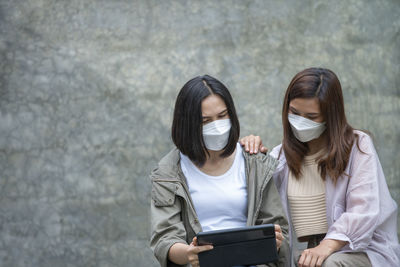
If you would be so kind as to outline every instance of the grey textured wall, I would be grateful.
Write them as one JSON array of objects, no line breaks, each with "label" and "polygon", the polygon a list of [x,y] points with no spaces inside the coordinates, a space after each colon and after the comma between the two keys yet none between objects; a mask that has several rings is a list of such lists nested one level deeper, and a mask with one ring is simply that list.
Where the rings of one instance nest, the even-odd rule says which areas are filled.
[{"label": "grey textured wall", "polygon": [[269,148],[279,144],[281,137],[280,112],[284,92],[294,73],[311,66],[328,67],[337,73],[343,86],[348,117],[353,127],[371,130],[393,198],[400,203],[399,119],[400,99],[400,1],[243,1],[109,1],[0,0],[0,266],[157,266],[148,245],[150,188],[148,175],[157,162],[172,146],[169,133],[174,102],[178,91],[187,80],[195,76],[207,73],[218,78],[226,84],[233,94],[241,121],[242,135],[253,133],[261,135]]}]

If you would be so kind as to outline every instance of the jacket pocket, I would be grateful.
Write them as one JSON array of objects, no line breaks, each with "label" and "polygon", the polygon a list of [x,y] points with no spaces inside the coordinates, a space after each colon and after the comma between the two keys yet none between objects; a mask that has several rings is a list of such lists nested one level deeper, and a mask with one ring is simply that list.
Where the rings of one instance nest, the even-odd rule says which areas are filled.
[{"label": "jacket pocket", "polygon": [[342,205],[336,204],[334,207],[333,217],[333,221],[335,221],[341,216],[344,211],[344,207]]},{"label": "jacket pocket", "polygon": [[160,207],[167,206],[171,206],[174,204],[175,200],[175,191],[176,187],[172,182],[153,181],[152,191],[151,196],[152,194],[152,202],[153,200],[155,206]]}]

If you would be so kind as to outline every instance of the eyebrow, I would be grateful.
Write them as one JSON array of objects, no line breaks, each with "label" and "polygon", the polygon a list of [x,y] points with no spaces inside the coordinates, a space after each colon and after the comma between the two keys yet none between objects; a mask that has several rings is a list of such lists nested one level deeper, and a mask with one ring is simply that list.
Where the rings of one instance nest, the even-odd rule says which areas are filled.
[{"label": "eyebrow", "polygon": [[[226,109],[222,111],[217,114],[217,115],[221,115],[227,112],[229,110],[227,109]],[[213,116],[202,116],[203,120],[205,118],[209,118]]]},{"label": "eyebrow", "polygon": [[[294,112],[299,113],[301,113],[297,111],[294,107],[290,106],[289,105],[289,109]],[[311,112],[313,113],[306,113],[304,114],[311,115],[320,115],[320,113],[315,113]]]}]

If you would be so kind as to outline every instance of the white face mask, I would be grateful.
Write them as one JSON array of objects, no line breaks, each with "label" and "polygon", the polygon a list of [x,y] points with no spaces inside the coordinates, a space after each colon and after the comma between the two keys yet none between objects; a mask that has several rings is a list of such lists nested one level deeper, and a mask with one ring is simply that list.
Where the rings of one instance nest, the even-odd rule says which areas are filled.
[{"label": "white face mask", "polygon": [[288,119],[294,134],[297,139],[302,142],[307,142],[317,138],[323,133],[326,128],[325,123],[326,122],[319,123],[297,115],[292,114],[288,114]]},{"label": "white face mask", "polygon": [[227,144],[228,143],[229,135],[231,127],[231,123],[230,119],[222,119],[220,120],[216,120],[207,124],[203,126],[203,140],[205,145],[208,150],[219,151],[223,149]]}]

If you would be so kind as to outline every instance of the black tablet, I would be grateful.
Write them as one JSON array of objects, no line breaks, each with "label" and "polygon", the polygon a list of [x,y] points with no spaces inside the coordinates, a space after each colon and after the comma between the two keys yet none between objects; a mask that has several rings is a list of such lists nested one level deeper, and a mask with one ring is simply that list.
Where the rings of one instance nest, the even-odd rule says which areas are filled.
[{"label": "black tablet", "polygon": [[198,233],[197,236],[198,245],[203,245],[212,244],[214,248],[212,250],[199,253],[200,267],[211,267],[215,266],[222,267],[224,266],[229,267],[236,265],[250,265],[263,264],[276,261],[278,257],[275,236],[274,224],[264,224],[266,225],[261,225],[239,228],[234,228],[222,230],[202,232]]}]

